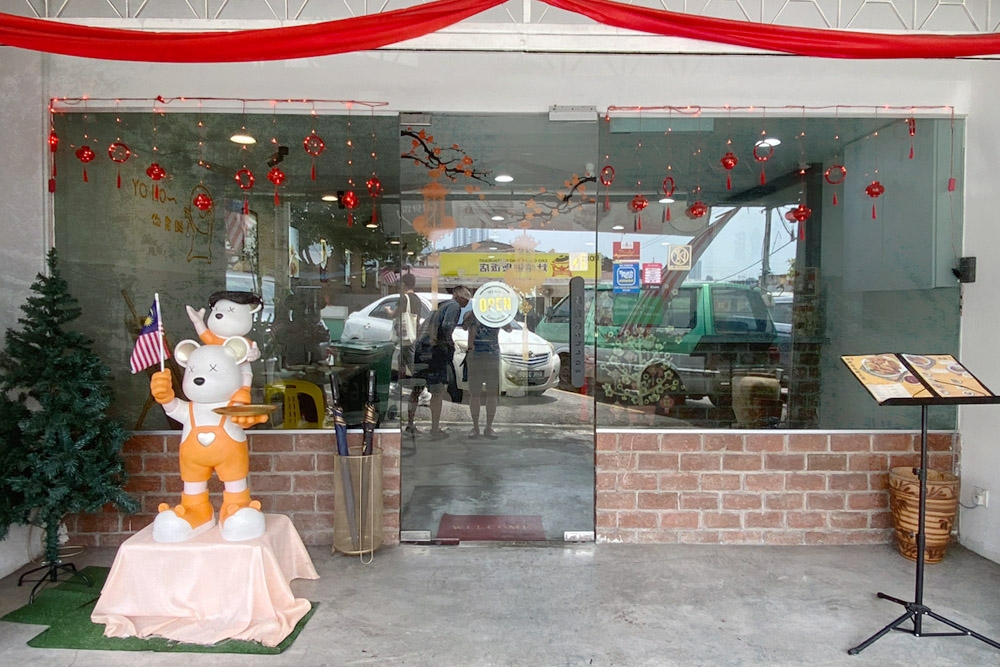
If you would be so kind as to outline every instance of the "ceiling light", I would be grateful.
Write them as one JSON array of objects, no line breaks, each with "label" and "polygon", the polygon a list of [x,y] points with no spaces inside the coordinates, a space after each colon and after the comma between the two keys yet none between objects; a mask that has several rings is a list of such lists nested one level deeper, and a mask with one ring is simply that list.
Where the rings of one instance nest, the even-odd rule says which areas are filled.
[{"label": "ceiling light", "polygon": [[398,239],[392,238],[394,239],[390,239],[389,243],[392,245],[400,245],[401,243],[402,242]]},{"label": "ceiling light", "polygon": [[771,137],[765,137],[755,143],[755,146],[766,146],[775,147],[781,144],[781,140],[777,138]]},{"label": "ceiling light", "polygon": [[330,202],[334,202],[338,201],[338,197],[334,194],[326,194],[321,197],[322,202],[323,201]]},{"label": "ceiling light", "polygon": [[230,141],[242,145],[252,145],[256,143],[256,139],[247,131],[245,127],[241,127],[240,131],[234,134],[230,137]]},{"label": "ceiling light", "polygon": [[378,223],[373,219],[366,223],[365,227],[369,229],[373,229],[373,230],[378,228]]},{"label": "ceiling light", "polygon": [[492,222],[493,221],[503,221],[505,218],[501,215],[495,215],[491,217]]},{"label": "ceiling light", "polygon": [[514,177],[507,174],[499,174],[493,179],[499,183],[509,183],[514,181]]},{"label": "ceiling light", "polygon": [[619,231],[624,230],[624,226],[622,225],[614,225],[612,228],[613,231]]},{"label": "ceiling light", "polygon": [[676,200],[671,197],[664,197],[658,200],[658,202],[662,204],[668,204],[676,202],[674,201]]}]

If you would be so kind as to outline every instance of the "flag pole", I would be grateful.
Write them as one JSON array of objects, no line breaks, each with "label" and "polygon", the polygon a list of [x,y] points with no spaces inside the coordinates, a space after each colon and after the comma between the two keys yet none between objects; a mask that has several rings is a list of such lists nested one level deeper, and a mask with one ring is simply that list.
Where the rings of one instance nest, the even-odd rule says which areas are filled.
[{"label": "flag pole", "polygon": [[158,340],[160,356],[160,372],[164,371],[165,367],[165,354],[163,336],[163,326],[160,309],[158,292],[154,294],[154,300],[156,315]]}]

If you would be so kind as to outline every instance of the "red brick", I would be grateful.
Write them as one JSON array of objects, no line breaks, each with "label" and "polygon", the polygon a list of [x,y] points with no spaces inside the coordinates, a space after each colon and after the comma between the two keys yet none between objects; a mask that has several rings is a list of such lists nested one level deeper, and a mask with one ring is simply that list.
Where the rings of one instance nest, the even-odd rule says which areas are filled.
[{"label": "red brick", "polygon": [[796,531],[782,530],[780,531],[768,531],[763,534],[763,543],[769,545],[778,545],[787,546],[804,544],[805,539],[803,531]]},{"label": "red brick", "polygon": [[141,455],[126,455],[123,457],[124,469],[130,475],[140,474],[143,470],[143,461]]},{"label": "red brick", "polygon": [[678,470],[678,454],[670,453],[639,453],[636,467],[640,470],[654,471],[655,470]]},{"label": "red brick", "polygon": [[737,512],[713,512],[707,511],[702,513],[702,520],[704,528],[717,529],[737,529],[742,527],[741,514]]},{"label": "red brick", "polygon": [[268,454],[255,454],[251,452],[250,457],[250,471],[252,472],[267,473],[272,471],[273,466],[272,455]]},{"label": "red brick", "polygon": [[747,474],[744,478],[744,489],[747,491],[779,491],[784,489],[785,485],[785,475],[782,473],[761,473],[757,474]]},{"label": "red brick", "polygon": [[335,435],[328,433],[302,433],[294,436],[293,449],[275,450],[279,451],[316,452],[331,452],[336,450],[336,446]]},{"label": "red brick", "polygon": [[836,493],[809,493],[806,497],[806,508],[813,510],[842,510],[845,506],[845,499],[844,494]]},{"label": "red brick", "polygon": [[700,488],[704,491],[719,491],[724,490],[731,491],[741,489],[741,475],[732,473],[705,473],[700,476]]},{"label": "red brick", "polygon": [[847,454],[807,454],[806,469],[812,471],[843,471],[847,469]]},{"label": "red brick", "polygon": [[868,528],[868,514],[861,512],[830,512],[828,519],[831,528],[844,530],[853,529]]},{"label": "red brick", "polygon": [[769,453],[764,455],[764,470],[771,471],[797,471],[805,469],[805,455],[801,454],[771,454]]},{"label": "red brick", "polygon": [[130,475],[128,480],[124,488],[127,492],[132,494],[153,493],[163,492],[163,477],[160,475]]},{"label": "red brick", "polygon": [[291,475],[292,481],[292,491],[296,493],[332,492],[334,488],[334,477],[325,473],[300,473]]},{"label": "red brick", "polygon": [[811,528],[822,528],[826,526],[826,521],[827,513],[823,512],[788,512],[786,516],[786,525],[790,528],[808,529]]},{"label": "red brick", "polygon": [[824,452],[829,451],[829,445],[828,436],[824,434],[809,434],[789,433],[787,437],[788,441],[788,452]]},{"label": "red brick", "polygon": [[265,453],[294,452],[294,435],[290,434],[281,434],[277,433],[259,434],[255,434],[250,435],[250,452]]},{"label": "red brick", "polygon": [[273,494],[271,497],[274,511],[283,513],[287,512],[312,511],[316,510],[315,495],[311,494]]},{"label": "red brick", "polygon": [[762,460],[760,454],[730,454],[728,453],[723,455],[722,466],[724,470],[755,471],[762,469]]},{"label": "red brick", "polygon": [[920,462],[920,457],[919,453],[909,453],[905,454],[890,454],[888,465],[889,470],[898,467],[906,467],[910,468],[919,466]]},{"label": "red brick", "polygon": [[659,479],[659,489],[664,490],[693,491],[700,489],[700,475],[693,473],[684,473],[668,472],[660,474]]},{"label": "red brick", "polygon": [[143,471],[150,473],[169,473],[179,474],[179,458],[177,454],[145,454],[143,457]]},{"label": "red brick", "polygon": [[928,457],[928,467],[931,469],[946,472],[955,472],[954,461],[954,455],[949,452],[931,452]]},{"label": "red brick", "polygon": [[804,494],[800,493],[769,493],[764,495],[764,507],[770,510],[799,510],[803,508],[804,504]]},{"label": "red brick", "polygon": [[889,497],[887,493],[883,492],[867,492],[865,493],[851,493],[847,495],[847,508],[853,510],[881,510],[889,507],[888,501]]},{"label": "red brick", "polygon": [[679,494],[675,492],[639,492],[636,505],[638,509],[645,510],[674,510],[678,509],[678,504]]},{"label": "red brick", "polygon": [[697,529],[699,524],[699,513],[695,511],[675,511],[671,512],[665,512],[660,515],[660,528],[687,529]]},{"label": "red brick", "polygon": [[869,489],[875,491],[888,489],[888,480],[889,476],[888,472],[881,473],[869,473]]},{"label": "red brick", "polygon": [[699,509],[700,510],[715,510],[719,509],[719,494],[713,493],[684,493],[680,495],[680,509],[685,510]]},{"label": "red brick", "polygon": [[721,542],[724,544],[760,544],[763,540],[763,533],[758,530],[753,531],[749,530],[741,530],[739,531],[724,531],[721,535]]},{"label": "red brick", "polygon": [[599,529],[602,528],[611,528],[617,526],[617,512],[598,512],[595,516],[595,528]]},{"label": "red brick", "polygon": [[624,472],[618,474],[617,487],[618,490],[656,490],[658,487],[658,475],[654,473],[646,473]]},{"label": "red brick", "polygon": [[619,434],[618,443],[618,449],[621,451],[659,451],[659,438],[657,434],[653,433],[643,433],[625,433]]},{"label": "red brick", "polygon": [[785,478],[785,489],[789,491],[821,491],[825,490],[828,476],[817,473],[802,473],[800,474],[788,474]]},{"label": "red brick", "polygon": [[957,443],[959,439],[959,435],[951,432],[945,433],[928,433],[928,451],[954,451],[958,450]]},{"label": "red brick", "polygon": [[117,514],[99,513],[101,514],[81,514],[77,515],[77,524],[76,529],[78,532],[91,533],[103,533],[118,532],[121,528],[120,523],[121,515]]},{"label": "red brick", "polygon": [[745,438],[745,451],[750,452],[784,452],[786,447],[785,436],[781,435],[776,435],[748,434]]},{"label": "red brick", "polygon": [[717,453],[704,453],[700,454],[692,453],[681,453],[678,469],[682,471],[721,471],[721,465],[722,455]]},{"label": "red brick", "polygon": [[914,451],[914,437],[909,434],[879,433],[872,434],[872,450],[878,452],[907,452]]},{"label": "red brick", "polygon": [[316,454],[300,454],[284,453],[273,455],[273,471],[278,472],[312,472],[316,470]]},{"label": "red brick", "polygon": [[834,433],[830,435],[830,451],[835,452],[871,452],[871,436],[867,434],[838,434]]},{"label": "red brick", "polygon": [[871,514],[869,524],[871,528],[878,529],[882,529],[891,528],[893,525],[893,520],[891,512],[885,511],[887,512],[875,512]]},{"label": "red brick", "polygon": [[166,452],[166,442],[164,436],[160,435],[136,434],[129,438],[123,447],[123,451],[129,453],[162,453]]},{"label": "red brick", "polygon": [[700,530],[696,531],[681,531],[678,535],[678,542],[685,544],[719,544],[721,540],[721,534],[717,531],[711,531]]},{"label": "red brick", "polygon": [[609,492],[599,491],[596,495],[595,507],[604,510],[627,510],[636,509],[637,505],[636,492]]},{"label": "red brick", "polygon": [[635,469],[637,461],[637,456],[632,453],[606,452],[598,451],[596,454],[596,468],[599,470],[628,470]]},{"label": "red brick", "polygon": [[701,436],[692,434],[679,434],[669,433],[661,435],[660,442],[660,449],[664,452],[695,452],[701,450]]},{"label": "red brick", "polygon": [[629,529],[644,529],[648,530],[657,528],[658,522],[658,514],[654,512],[625,511],[627,512],[620,512],[618,516],[619,527]]},{"label": "red brick", "polygon": [[848,458],[848,469],[854,471],[884,471],[888,470],[888,456],[885,454],[850,454]]},{"label": "red brick", "polygon": [[779,528],[783,527],[784,513],[775,511],[767,512],[748,512],[744,513],[744,528]]},{"label": "red brick", "polygon": [[762,507],[761,496],[757,494],[741,493],[724,493],[722,496],[722,508],[728,510],[758,510]]},{"label": "red brick", "polygon": [[304,532],[320,530],[332,530],[334,526],[333,514],[326,514],[310,512],[298,512],[292,517],[292,521],[297,531]]},{"label": "red brick", "polygon": [[836,474],[828,476],[828,488],[832,491],[863,491],[869,489],[869,475],[866,473],[846,473],[844,474]]},{"label": "red brick", "polygon": [[598,452],[605,451],[616,451],[616,434],[610,433],[599,433],[596,437],[595,448]]},{"label": "red brick", "polygon": [[[336,494],[332,493],[315,494],[316,510],[321,513],[333,513],[335,509],[336,499]],[[385,510],[397,510],[400,508],[399,499],[399,494],[383,494],[383,504],[384,514],[386,514]]]},{"label": "red brick", "polygon": [[600,471],[595,473],[595,486],[598,491],[604,490],[605,491],[617,489],[617,472]]},{"label": "red brick", "polygon": [[702,436],[703,444],[703,451],[707,452],[714,451],[739,452],[744,451],[743,435],[727,434],[707,433]]},{"label": "red brick", "polygon": [[[336,455],[332,453],[315,453],[315,471],[320,472],[332,472],[334,469],[334,462]],[[385,465],[383,465],[383,470],[387,469]],[[398,469],[398,466],[397,466],[392,469]]]}]

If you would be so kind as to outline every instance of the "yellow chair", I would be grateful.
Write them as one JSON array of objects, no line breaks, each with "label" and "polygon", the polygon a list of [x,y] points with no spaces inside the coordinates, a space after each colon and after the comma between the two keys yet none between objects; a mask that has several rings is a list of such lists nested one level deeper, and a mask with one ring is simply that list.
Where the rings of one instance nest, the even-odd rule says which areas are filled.
[{"label": "yellow chair", "polygon": [[[322,428],[325,414],[325,404],[324,393],[321,387],[311,382],[300,380],[284,380],[278,383],[265,386],[265,402],[269,403],[279,395],[283,395],[283,420],[279,428],[284,429],[313,428]],[[302,397],[310,399],[315,409],[315,421],[303,421],[302,410]]]}]

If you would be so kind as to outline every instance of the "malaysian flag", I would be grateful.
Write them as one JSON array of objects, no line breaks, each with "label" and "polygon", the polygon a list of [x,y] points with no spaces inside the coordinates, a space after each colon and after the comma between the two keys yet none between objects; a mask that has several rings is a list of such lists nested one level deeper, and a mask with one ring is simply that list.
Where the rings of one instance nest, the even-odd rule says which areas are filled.
[{"label": "malaysian flag", "polygon": [[235,254],[239,254],[243,251],[247,232],[249,225],[248,216],[243,213],[243,202],[238,200],[229,200],[226,207],[225,222],[227,237],[227,243],[230,253]]},{"label": "malaysian flag", "polygon": [[164,360],[170,356],[164,344],[162,323],[160,323],[158,298],[154,298],[154,302],[143,322],[130,359],[131,372],[134,374]]}]

